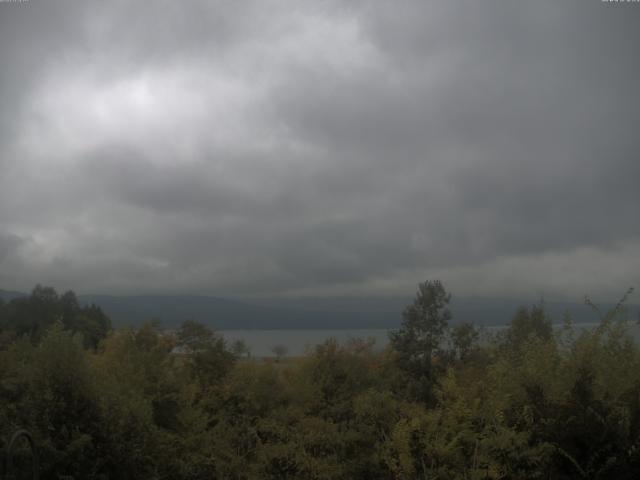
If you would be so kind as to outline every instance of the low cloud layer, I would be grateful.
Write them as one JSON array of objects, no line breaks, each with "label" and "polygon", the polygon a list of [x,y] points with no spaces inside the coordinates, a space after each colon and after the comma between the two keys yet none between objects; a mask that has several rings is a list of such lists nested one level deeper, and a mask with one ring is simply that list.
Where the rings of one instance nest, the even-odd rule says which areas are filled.
[{"label": "low cloud layer", "polygon": [[506,3],[494,1],[431,2],[285,1],[209,2],[0,2],[0,283],[0,289],[26,289],[39,282],[84,292],[185,292],[221,295],[276,295],[405,294],[426,278],[441,278],[454,292],[467,295],[615,295],[640,282],[640,184],[639,5],[578,0]]}]

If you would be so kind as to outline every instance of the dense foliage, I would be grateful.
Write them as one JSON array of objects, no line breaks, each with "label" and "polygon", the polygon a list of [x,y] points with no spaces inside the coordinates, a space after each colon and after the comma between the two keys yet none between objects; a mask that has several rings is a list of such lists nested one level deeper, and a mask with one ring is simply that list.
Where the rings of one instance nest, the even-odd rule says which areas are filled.
[{"label": "dense foliage", "polygon": [[[69,318],[85,318],[87,312],[70,317],[59,310],[63,296],[49,302],[52,312],[15,304],[2,306],[0,357],[0,426],[3,436],[21,426],[33,432],[41,454],[42,478],[183,479],[494,479],[640,478],[640,351],[629,334],[621,307],[603,317],[598,329],[576,329],[567,317],[562,329],[554,329],[542,305],[517,311],[509,328],[494,336],[480,335],[472,325],[449,326],[448,295],[439,282],[426,282],[405,312],[402,327],[391,335],[390,347],[381,352],[368,340],[355,340],[342,346],[330,339],[302,358],[281,358],[279,362],[247,358],[244,348],[229,348],[222,338],[201,324],[186,321],[177,332],[162,332],[151,322],[141,328],[111,331],[96,345],[91,329],[81,328]],[[43,325],[15,322],[17,308],[40,313]]]},{"label": "dense foliage", "polygon": [[98,343],[105,338],[111,328],[110,319],[96,305],[81,306],[74,292],[70,291],[60,295],[52,288],[37,285],[29,296],[16,298],[5,304],[0,298],[0,349],[18,338],[27,337],[32,343],[37,344],[51,327],[57,322],[61,323],[65,330],[82,335],[84,345],[93,348],[97,347]]}]

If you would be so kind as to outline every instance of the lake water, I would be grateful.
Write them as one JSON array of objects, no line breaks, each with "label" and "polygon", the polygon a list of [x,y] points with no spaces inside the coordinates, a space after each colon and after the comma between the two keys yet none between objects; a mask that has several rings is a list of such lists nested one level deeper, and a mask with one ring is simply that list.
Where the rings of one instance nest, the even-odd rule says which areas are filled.
[{"label": "lake water", "polygon": [[[272,347],[277,346],[284,346],[287,350],[287,356],[299,356],[305,354],[316,345],[320,344],[330,338],[334,338],[342,344],[350,339],[365,339],[370,338],[375,340],[375,348],[382,350],[388,343],[388,329],[320,329],[318,330],[219,330],[229,344],[237,340],[243,340],[250,349],[252,356],[257,357],[273,356]],[[629,323],[630,330],[636,340],[640,342],[640,327],[634,323]],[[504,326],[482,327],[482,330],[488,334],[494,333],[504,328]],[[587,328],[592,328],[598,324],[593,323],[575,324],[576,331]],[[555,325],[557,329],[562,325]]]}]

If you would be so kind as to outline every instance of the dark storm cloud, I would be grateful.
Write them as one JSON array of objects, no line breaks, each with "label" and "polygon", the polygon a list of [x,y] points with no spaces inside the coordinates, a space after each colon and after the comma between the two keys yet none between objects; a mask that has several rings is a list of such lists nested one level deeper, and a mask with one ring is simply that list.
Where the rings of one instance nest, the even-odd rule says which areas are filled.
[{"label": "dark storm cloud", "polygon": [[543,2],[255,2],[32,2],[0,6],[0,98],[4,104],[0,117],[0,256],[5,286],[26,288],[38,281],[87,290],[188,291],[222,294],[404,292],[426,276],[440,276],[461,293],[507,293],[522,289],[574,294],[593,289],[615,292],[638,281],[640,243],[638,133],[640,109],[637,52],[640,6],[593,1]]}]

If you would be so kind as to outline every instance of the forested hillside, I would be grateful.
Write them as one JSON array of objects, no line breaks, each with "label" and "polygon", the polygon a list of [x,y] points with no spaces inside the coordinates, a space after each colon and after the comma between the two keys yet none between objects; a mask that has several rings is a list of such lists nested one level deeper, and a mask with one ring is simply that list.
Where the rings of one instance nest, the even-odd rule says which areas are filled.
[{"label": "forested hillside", "polygon": [[[543,305],[517,309],[507,330],[483,339],[473,324],[451,325],[450,296],[439,281],[420,284],[415,300],[404,309],[402,327],[390,334],[390,347],[378,353],[365,338],[341,345],[330,339],[304,358],[258,360],[229,345],[209,327],[189,320],[169,336],[150,323],[138,328],[112,330],[99,309],[78,307],[71,293],[60,295],[39,286],[30,297],[0,305],[0,427],[3,441],[19,427],[31,430],[40,452],[41,478],[180,479],[468,479],[595,478],[636,479],[640,473],[640,349],[628,334],[623,301],[608,312],[600,312],[600,326],[591,330],[575,330],[568,316],[562,329],[554,329]],[[21,461],[28,463],[26,450]]]}]

